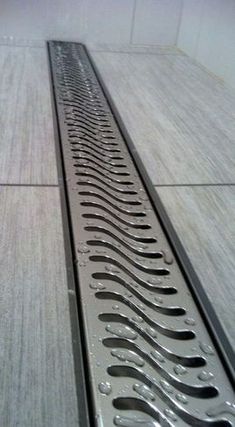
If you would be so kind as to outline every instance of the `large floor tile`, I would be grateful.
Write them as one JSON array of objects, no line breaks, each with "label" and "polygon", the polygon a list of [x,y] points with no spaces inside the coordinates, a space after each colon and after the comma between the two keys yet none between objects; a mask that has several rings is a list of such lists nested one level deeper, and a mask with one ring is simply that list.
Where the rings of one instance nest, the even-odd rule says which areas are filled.
[{"label": "large floor tile", "polygon": [[232,344],[235,349],[235,296],[234,285],[235,263],[235,186],[218,186],[216,187],[168,187],[156,188],[166,208],[175,228],[206,291],[217,313]]},{"label": "large floor tile", "polygon": [[235,183],[235,94],[228,90],[221,82],[184,55],[157,55],[128,53],[92,52],[92,55],[144,163],[154,184],[166,184]]},{"label": "large floor tile", "polygon": [[57,184],[57,174],[55,156],[53,127],[50,94],[46,49],[31,47],[0,46],[0,126],[1,130],[0,143],[0,183]]},{"label": "large floor tile", "polygon": [[77,427],[78,420],[69,310],[60,208],[58,188],[6,187],[0,187],[0,215],[1,233],[0,256],[1,267],[0,274],[0,311],[1,315],[0,330],[0,393],[1,397],[0,410],[0,425],[6,427],[24,426],[29,427]]}]

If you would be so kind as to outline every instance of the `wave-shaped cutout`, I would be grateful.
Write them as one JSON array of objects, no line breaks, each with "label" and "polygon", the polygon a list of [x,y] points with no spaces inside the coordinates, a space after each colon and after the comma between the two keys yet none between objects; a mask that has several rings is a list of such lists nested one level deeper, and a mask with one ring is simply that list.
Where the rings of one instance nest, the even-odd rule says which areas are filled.
[{"label": "wave-shaped cutout", "polygon": [[[145,224],[135,223],[127,220],[119,216],[115,213],[104,206],[94,202],[81,202],[80,204],[83,206],[87,206],[102,210],[103,211],[108,214],[119,222],[127,226],[128,227],[141,230],[147,230],[151,229],[151,226],[149,224]],[[85,216],[90,214],[84,214],[84,217],[87,217]],[[155,256],[155,258],[159,257],[160,256]],[[98,214],[93,214],[96,215]],[[138,250],[137,253],[138,255]]]},{"label": "wave-shaped cutout", "polygon": [[[136,291],[135,292],[133,288],[129,291],[131,292],[143,303],[148,307],[155,311],[160,313],[164,315],[173,316],[177,316],[184,315],[186,311],[182,308],[177,306],[161,306],[152,302],[144,297],[140,292]],[[138,308],[137,306],[122,295],[120,293],[111,291],[99,291],[95,294],[98,299],[111,300],[113,300],[121,302],[131,308]],[[141,310],[140,310],[142,315],[143,311]],[[147,314],[145,318],[148,318]]]},{"label": "wave-shaped cutout", "polygon": [[100,119],[108,117],[108,113],[104,112],[103,113],[99,113],[95,110],[91,110],[90,108],[86,108],[86,105],[81,105],[77,104],[77,102],[70,99],[69,98],[65,99],[62,96],[63,102],[65,107],[71,107],[80,109],[90,117]]},{"label": "wave-shaped cutout", "polygon": [[189,384],[182,381],[177,378],[168,371],[155,359],[153,359],[149,353],[141,348],[134,342],[123,338],[115,337],[113,338],[104,338],[102,342],[106,347],[111,348],[124,348],[129,350],[140,356],[141,358],[155,370],[170,384],[178,390],[190,396],[205,399],[215,397],[219,394],[217,388],[212,385],[205,385]]},{"label": "wave-shaped cutout", "polygon": [[[97,150],[97,152],[101,152],[98,150],[100,150],[104,151],[108,153],[107,155],[108,157],[110,153],[121,153],[121,150],[116,148],[109,148],[108,149],[107,144],[103,146],[104,145],[99,145],[99,146],[94,142],[85,142],[81,140],[82,141],[78,140],[80,141],[71,142],[72,145],[78,145],[78,147],[83,146],[87,148],[94,149],[94,146]],[[74,148],[76,149],[72,148],[72,151],[77,151],[80,149]],[[121,159],[123,159],[123,157],[118,158]]]},{"label": "wave-shaped cutout", "polygon": [[[149,325],[157,331],[163,335],[173,339],[180,340],[190,340],[196,337],[193,331],[186,329],[177,329],[167,328],[151,318],[140,308],[134,303],[120,294],[116,292],[111,292],[112,295],[108,295],[109,298],[120,302],[124,304],[145,321]],[[103,292],[107,294],[107,291],[102,291],[96,292],[95,296],[99,299],[103,299],[103,295],[100,293]],[[138,298],[140,297],[133,292],[133,288],[129,286],[127,289],[131,292]],[[109,321],[109,314],[105,314],[107,315],[107,321]],[[139,300],[146,303],[143,299]]]},{"label": "wave-shaped cutout", "polygon": [[[78,185],[83,185],[93,187],[104,193],[118,202],[125,204],[134,205],[139,205],[143,204],[139,201],[137,200],[129,200],[117,197],[99,185],[91,182],[89,181],[81,183],[80,181]],[[79,194],[83,194],[85,192],[79,192]],[[88,193],[90,192],[86,192]],[[86,194],[88,195],[90,194]]]},{"label": "wave-shaped cutout", "polygon": [[[104,159],[105,156],[100,157],[92,153],[87,150],[81,149],[80,152],[83,153],[84,153],[101,162],[107,165],[112,166],[116,168],[125,168],[128,167],[124,164],[120,164],[112,161],[108,161]],[[73,158],[76,159],[80,158],[82,156],[74,155],[73,154]]]},{"label": "wave-shaped cutout", "polygon": [[[84,156],[82,157],[80,157],[84,160],[94,164],[100,168],[100,167],[104,170],[105,170],[110,173],[113,174],[121,176],[128,176],[131,174],[128,172],[112,170],[108,169],[110,168],[105,167],[105,165],[102,165],[102,162],[99,163],[93,159],[89,158],[91,157]],[[76,163],[74,164],[75,168],[77,166]]]},{"label": "wave-shaped cutout", "polygon": [[[104,197],[98,193],[97,193],[90,191],[89,192],[88,196],[97,198],[102,201],[104,202],[108,205],[120,212],[128,216],[139,217],[145,217],[146,215],[147,214],[143,211],[134,211],[125,209],[119,206],[115,205],[109,200]],[[84,204],[82,205],[85,206],[87,205],[85,203],[89,204],[86,206],[88,206],[93,203],[97,203],[95,202],[80,202]],[[156,239],[153,241],[156,242]],[[80,193],[81,195],[81,192]]]},{"label": "wave-shaped cutout", "polygon": [[[104,242],[95,240],[93,241],[86,242],[91,246],[102,246],[107,248],[113,251],[123,258],[125,259],[125,261],[132,265],[139,270],[152,275],[159,275],[159,271],[161,271],[164,269],[157,267],[159,268],[151,268],[141,264],[138,262],[134,260],[124,253],[121,250],[111,243],[107,241]],[[158,258],[162,258],[163,254],[159,252],[159,254]],[[93,257],[96,256],[95,254]]]},{"label": "wave-shaped cutout", "polygon": [[[101,232],[109,236],[119,243],[121,245],[126,248],[130,251],[139,256],[145,258],[150,258],[152,259],[159,258],[159,252],[142,250],[140,247],[141,251],[116,235],[107,229],[103,227],[99,227],[99,229],[98,230],[96,226],[91,226],[89,230],[86,231]],[[98,240],[94,241],[97,242],[97,241]]]},{"label": "wave-shaped cutout", "polygon": [[[107,182],[100,178],[95,175],[88,172],[84,172],[82,173],[78,173],[75,175],[79,176],[91,178],[97,181],[103,185],[109,188],[113,191],[115,191],[122,194],[131,195],[135,195],[138,193],[134,190],[127,190],[120,188],[115,187]],[[79,183],[80,182],[76,183],[79,184]]]},{"label": "wave-shaped cutout", "polygon": [[104,156],[107,158],[115,160],[121,160],[125,159],[123,157],[119,155],[113,154],[109,151],[104,153],[103,147],[101,147],[98,149],[94,148],[94,146],[89,145],[86,143],[81,142],[78,148],[72,148],[71,151],[77,153],[82,152],[89,153],[89,149],[90,150],[95,153],[103,157]]},{"label": "wave-shaped cutout", "polygon": [[[92,261],[97,262],[105,262],[113,264],[117,266],[123,270],[123,271],[128,272],[129,275],[136,280],[136,276],[133,272],[129,270],[124,266],[120,264],[117,260],[111,257],[104,255],[92,255],[88,258]],[[159,268],[151,269],[139,265],[138,268],[135,264],[135,267],[144,272],[158,276],[165,276],[170,274],[169,270],[164,268]],[[128,259],[126,261],[130,262]]]},{"label": "wave-shaped cutout", "polygon": [[[107,174],[105,174],[99,170],[98,170],[92,166],[88,165],[84,166],[82,165],[78,165],[78,167],[81,167],[86,169],[87,170],[91,170],[96,173],[112,182],[116,183],[120,185],[133,185],[135,184],[131,181],[116,179],[112,177],[111,177]],[[75,175],[79,175],[79,173],[75,173]]]},{"label": "wave-shaped cutout", "polygon": [[[73,142],[74,139],[79,139],[79,141],[84,141],[90,144],[94,145],[99,142],[99,144],[103,144],[100,146],[104,149],[109,150],[113,150],[113,147],[117,147],[120,145],[116,142],[112,141],[107,141],[101,140],[98,136],[98,138],[83,134],[81,137],[81,135],[77,136],[79,135],[70,136],[72,135],[70,133],[69,139],[70,137],[70,144],[77,144],[77,142]],[[73,138],[72,142],[71,139],[71,138]],[[112,148],[107,148],[107,147],[111,147]],[[69,132],[71,133],[71,131]]]},{"label": "wave-shaped cutout", "polygon": [[[109,220],[100,215],[96,214],[83,214],[86,215],[86,218],[100,220],[110,225],[115,229],[128,238],[138,242],[145,243],[155,243],[156,241],[156,239],[151,237],[144,237],[136,235],[132,233],[129,233],[124,230]],[[89,226],[90,227],[85,227],[85,230],[91,231],[91,227]],[[99,227],[98,226],[96,231],[98,231]]]},{"label": "wave-shaped cutout", "polygon": [[[191,426],[204,427],[208,426],[213,427],[232,427],[229,421],[221,419],[217,420],[202,419],[186,411],[181,407],[174,402],[169,396],[164,393],[161,393],[160,387],[156,384],[154,384],[150,381],[145,381],[141,380],[145,383],[151,384],[151,390],[155,392],[163,401],[167,403],[180,418]],[[123,410],[136,410],[144,413],[151,416],[153,418],[158,422],[162,422],[162,416],[157,408],[153,404],[142,399],[130,397],[118,397],[113,400],[113,404],[116,409]],[[166,422],[166,419],[164,419],[164,426]],[[170,422],[168,426],[173,426]],[[108,369],[111,370],[112,366]]]},{"label": "wave-shaped cutout", "polygon": [[132,329],[138,334],[155,349],[163,356],[167,359],[175,363],[180,364],[187,367],[194,367],[194,368],[198,367],[205,366],[206,362],[204,358],[199,355],[188,356],[177,354],[171,351],[166,347],[161,345],[157,340],[157,338],[154,339],[147,331],[131,319],[126,316],[122,314],[116,313],[101,313],[98,317],[101,321],[106,322],[117,322],[126,325]]},{"label": "wave-shaped cutout", "polygon": [[75,130],[79,132],[83,132],[84,131],[89,133],[87,134],[91,134],[92,137],[97,137],[97,132],[93,131],[90,127],[80,124],[80,125],[72,123],[67,120],[66,121],[67,127],[69,131],[73,131]]},{"label": "wave-shaped cutout", "polygon": [[83,108],[79,108],[71,107],[74,109],[71,111],[65,111],[67,118],[67,114],[70,114],[72,119],[73,116],[77,118],[82,118],[87,122],[92,125],[96,127],[101,125],[103,126],[109,122],[107,118],[102,118],[104,119],[99,118],[92,116],[91,117],[86,113],[84,113]]},{"label": "wave-shaped cutout", "polygon": [[[164,295],[170,295],[178,293],[176,288],[172,286],[160,285],[156,285],[150,284],[144,281],[141,281],[141,287],[142,287],[152,292],[153,292]],[[97,272],[92,274],[92,277],[99,280],[108,280],[115,281],[123,286],[128,289],[130,285],[122,278],[111,272],[110,273],[102,272]]]}]

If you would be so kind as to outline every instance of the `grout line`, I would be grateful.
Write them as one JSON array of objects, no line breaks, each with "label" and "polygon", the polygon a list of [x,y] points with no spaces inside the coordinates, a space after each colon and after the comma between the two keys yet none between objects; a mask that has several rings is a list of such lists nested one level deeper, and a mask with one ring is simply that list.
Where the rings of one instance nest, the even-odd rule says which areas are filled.
[{"label": "grout line", "polygon": [[90,54],[95,53],[108,53],[115,54],[113,53],[122,54],[126,54],[145,55],[162,55],[169,56],[167,55],[178,56],[185,56],[184,52],[178,52],[176,49],[176,52],[169,51],[161,52],[148,51],[148,50],[140,52],[133,51],[131,50],[127,51],[115,50],[101,50],[89,49]]},{"label": "grout line", "polygon": [[194,183],[190,184],[154,184],[154,187],[207,187],[224,186],[235,186],[235,183],[199,183]]},{"label": "grout line", "polygon": [[17,47],[23,48],[25,47],[39,49],[45,49],[45,46],[40,45],[36,46],[38,45],[22,44],[15,44],[1,43],[0,41],[0,46],[9,47],[9,48],[12,47],[12,48]]},{"label": "grout line", "polygon": [[177,28],[175,39],[175,43],[174,46],[178,47],[179,35],[182,23],[182,19],[184,6],[184,0],[181,0],[180,10],[179,14],[179,18]]},{"label": "grout line", "polygon": [[12,183],[0,183],[0,187],[54,187],[58,188],[59,186],[59,184],[28,184]]},{"label": "grout line", "polygon": [[132,16],[131,27],[130,40],[130,44],[133,44],[133,35],[134,31],[135,19],[137,4],[137,0],[134,0],[133,11]]}]

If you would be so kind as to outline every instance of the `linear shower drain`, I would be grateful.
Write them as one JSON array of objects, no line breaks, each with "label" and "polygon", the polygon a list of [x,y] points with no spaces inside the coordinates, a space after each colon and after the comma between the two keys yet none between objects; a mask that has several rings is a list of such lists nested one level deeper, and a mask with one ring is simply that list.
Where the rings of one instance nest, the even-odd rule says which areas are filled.
[{"label": "linear shower drain", "polygon": [[185,426],[235,426],[235,410],[233,389],[196,304],[190,292],[181,269],[175,258],[145,189],[84,48],[81,44],[64,42],[49,42],[49,48],[64,167],[79,288],[79,302],[83,319],[86,353],[89,370],[89,379],[94,414],[93,425],[108,427],[113,425],[130,427]]}]

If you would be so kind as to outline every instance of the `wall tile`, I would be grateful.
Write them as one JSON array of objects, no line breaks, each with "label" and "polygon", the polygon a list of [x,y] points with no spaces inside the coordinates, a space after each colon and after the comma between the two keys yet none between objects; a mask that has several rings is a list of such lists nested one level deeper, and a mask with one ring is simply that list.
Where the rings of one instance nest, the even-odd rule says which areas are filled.
[{"label": "wall tile", "polygon": [[133,15],[134,0],[92,0],[85,0],[85,12],[84,16],[85,26],[85,30],[84,41],[102,43],[130,43],[131,28]]},{"label": "wall tile", "polygon": [[204,0],[183,0],[183,4],[181,20],[177,43],[179,48],[186,52],[190,56],[194,57],[196,52],[199,36],[201,24],[201,20],[203,9]]},{"label": "wall tile", "polygon": [[155,44],[174,45],[176,41],[182,4],[182,0],[137,0],[136,7],[132,41],[136,44]]}]

